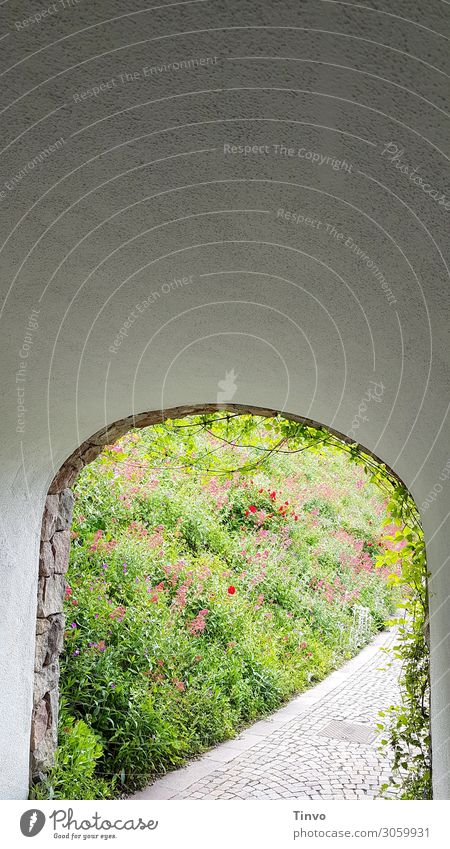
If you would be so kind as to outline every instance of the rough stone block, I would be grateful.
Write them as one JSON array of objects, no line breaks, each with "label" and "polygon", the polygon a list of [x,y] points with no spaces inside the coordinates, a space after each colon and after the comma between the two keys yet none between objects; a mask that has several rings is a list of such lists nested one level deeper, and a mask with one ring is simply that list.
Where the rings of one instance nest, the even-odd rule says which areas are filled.
[{"label": "rough stone block", "polygon": [[55,533],[52,538],[51,542],[51,546],[54,559],[54,568],[53,570],[55,574],[65,574],[67,571],[69,563],[70,535],[70,530],[63,530]]},{"label": "rough stone block", "polygon": [[31,747],[32,751],[35,751],[39,746],[45,737],[46,733],[52,722],[50,699],[50,695],[48,692],[37,706],[34,712],[32,720]]},{"label": "rough stone block", "polygon": [[47,666],[43,667],[41,671],[35,672],[34,679],[34,684],[33,703],[35,707],[44,697],[45,693],[55,691],[58,695],[59,668],[59,664],[58,660],[56,660]]},{"label": "rough stone block", "polygon": [[82,458],[83,465],[86,465],[93,461],[97,457],[101,450],[98,446],[87,443],[80,447],[80,454]]},{"label": "rough stone block", "polygon": [[44,632],[43,634],[38,634],[36,635],[34,668],[35,672],[39,672],[42,669],[47,650],[47,636]]},{"label": "rough stone block", "polygon": [[74,453],[69,459],[59,470],[52,482],[49,489],[49,493],[54,493],[60,495],[64,489],[68,487],[72,484],[83,467],[83,461]]},{"label": "rough stone block", "polygon": [[41,543],[40,547],[39,568],[39,575],[42,577],[49,577],[54,571],[54,556],[51,543],[46,541]]},{"label": "rough stone block", "polygon": [[50,627],[47,633],[47,654],[44,662],[44,666],[47,666],[57,661],[63,647],[64,636],[65,618],[63,614],[58,614],[49,618]]},{"label": "rough stone block", "polygon": [[65,577],[61,574],[56,574],[49,577],[40,577],[38,584],[38,604],[37,617],[44,618],[57,613],[62,613],[65,590]]},{"label": "rough stone block", "polygon": [[71,525],[74,500],[74,495],[71,489],[65,488],[59,497],[59,511],[56,526],[56,530],[59,531],[69,530]]},{"label": "rough stone block", "polygon": [[45,633],[48,629],[50,625],[50,621],[46,618],[38,618],[36,621],[36,635],[40,635]]},{"label": "rough stone block", "polygon": [[34,777],[41,777],[53,766],[57,743],[58,709],[58,690],[53,690],[46,693],[36,707],[33,716],[30,744],[31,754],[31,772]]},{"label": "rough stone block", "polygon": [[56,525],[59,511],[59,497],[56,495],[48,495],[46,499],[41,532],[41,540],[45,541],[49,541],[53,535],[56,529]]},{"label": "rough stone block", "polygon": [[40,633],[36,635],[35,660],[35,671],[39,672],[44,668],[55,662],[58,658],[62,650],[64,634],[64,616],[60,613],[45,620],[37,620],[47,622],[47,627]]}]

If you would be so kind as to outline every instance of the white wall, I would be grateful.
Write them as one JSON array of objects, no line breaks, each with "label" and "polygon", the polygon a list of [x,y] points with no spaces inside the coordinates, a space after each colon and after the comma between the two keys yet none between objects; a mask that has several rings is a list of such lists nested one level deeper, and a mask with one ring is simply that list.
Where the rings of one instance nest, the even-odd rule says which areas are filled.
[{"label": "white wall", "polygon": [[[0,233],[7,242],[0,253],[0,282],[7,299],[1,315],[2,374],[0,639],[3,686],[0,690],[0,797],[26,797],[39,524],[46,490],[59,465],[81,442],[105,424],[144,410],[217,400],[218,383],[234,368],[238,386],[231,400],[306,415],[347,434],[371,379],[384,385],[382,400],[371,403],[355,437],[395,469],[421,505],[449,459],[448,274],[445,257],[449,213],[381,153],[389,142],[405,150],[401,160],[443,192],[449,184],[444,147],[445,78],[446,42],[429,30],[444,30],[446,10],[421,2],[410,4],[408,23],[381,13],[365,14],[329,3],[204,2],[136,15],[134,7],[101,0],[17,30],[18,7],[5,7],[2,49],[7,66],[20,63],[3,81],[5,151],[0,155]],[[450,575],[448,566],[450,482],[444,481],[438,499],[423,513],[432,578],[433,737],[436,798],[449,798],[450,677],[449,668]],[[218,56],[218,63],[193,70],[169,70],[119,85],[120,74],[192,57]],[[349,236],[380,269],[397,301],[391,305],[374,273],[349,247]],[[348,162],[350,170],[314,163],[296,155],[300,148]],[[111,79],[117,80],[101,95],[76,101],[73,96]],[[133,309],[137,317],[115,354],[109,349]],[[248,156],[224,152],[224,145],[259,145],[262,151]],[[65,143],[32,168],[26,164],[61,136]],[[314,220],[300,224],[276,215],[281,208]],[[24,388],[24,414],[17,429],[17,388]],[[273,146],[284,142],[296,156],[280,157]],[[190,280],[170,290],[173,278]],[[136,307],[156,292],[142,313]],[[123,18],[91,28],[116,14]],[[258,62],[245,56],[275,57]]]}]

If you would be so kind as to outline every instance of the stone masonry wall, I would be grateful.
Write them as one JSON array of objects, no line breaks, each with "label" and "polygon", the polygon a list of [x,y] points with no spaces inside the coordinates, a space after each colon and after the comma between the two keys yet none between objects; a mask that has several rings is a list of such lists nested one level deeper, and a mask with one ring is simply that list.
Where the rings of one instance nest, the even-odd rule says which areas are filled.
[{"label": "stone masonry wall", "polygon": [[66,488],[59,493],[47,495],[41,533],[39,568],[33,705],[31,738],[30,743],[30,761],[31,779],[35,781],[43,776],[53,764],[57,741],[59,693],[59,656],[63,648],[64,626],[63,604],[65,591],[65,575],[69,564],[70,530],[74,497],[70,489]]}]

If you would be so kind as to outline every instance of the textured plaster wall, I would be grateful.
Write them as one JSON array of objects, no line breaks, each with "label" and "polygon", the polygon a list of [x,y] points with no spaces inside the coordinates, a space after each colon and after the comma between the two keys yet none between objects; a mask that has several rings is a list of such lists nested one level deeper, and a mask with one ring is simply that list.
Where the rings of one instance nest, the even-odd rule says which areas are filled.
[{"label": "textured plaster wall", "polygon": [[[450,798],[450,574],[448,565],[450,486],[445,470],[449,455],[449,314],[448,233],[450,186],[448,167],[448,6],[437,1],[378,3],[376,8],[322,0],[267,2],[204,0],[148,7],[141,1],[84,3],[61,4],[41,21],[25,2],[1,6],[0,284],[3,296],[0,319],[2,423],[0,513],[1,600],[0,794],[4,799],[27,797],[40,531],[47,490],[63,462],[90,436],[112,422],[146,411],[221,400],[287,411],[319,421],[357,439],[391,466],[410,488],[423,513],[431,572],[434,784],[436,798]],[[383,389],[366,403],[371,380]]]}]

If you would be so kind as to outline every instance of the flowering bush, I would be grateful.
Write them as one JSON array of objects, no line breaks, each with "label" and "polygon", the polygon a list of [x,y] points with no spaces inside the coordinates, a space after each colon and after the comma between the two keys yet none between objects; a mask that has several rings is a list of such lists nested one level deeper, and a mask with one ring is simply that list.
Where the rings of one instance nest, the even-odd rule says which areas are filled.
[{"label": "flowering bush", "polygon": [[[64,708],[60,739],[64,747],[64,728],[71,728],[71,740],[90,734],[92,752],[86,782],[80,781],[78,795],[71,777],[71,758],[66,758],[67,782],[59,756],[56,777],[47,780],[54,798],[83,798],[84,786],[98,780],[98,799],[134,790],[193,755],[236,734],[242,726],[271,711],[296,692],[306,689],[350,657],[393,613],[397,591],[386,578],[396,567],[375,569],[375,559],[383,549],[382,524],[387,515],[382,495],[346,457],[326,452],[320,463],[315,455],[271,455],[251,476],[236,472],[226,477],[208,474],[190,456],[209,456],[216,448],[214,437],[193,427],[171,437],[170,457],[155,464],[155,428],[130,433],[85,469],[76,483],[71,556],[65,600],[66,628],[61,682]],[[363,634],[354,634],[355,606],[367,609],[369,626]],[[222,449],[232,462],[236,449],[228,445]]]}]

